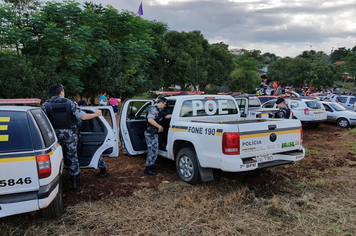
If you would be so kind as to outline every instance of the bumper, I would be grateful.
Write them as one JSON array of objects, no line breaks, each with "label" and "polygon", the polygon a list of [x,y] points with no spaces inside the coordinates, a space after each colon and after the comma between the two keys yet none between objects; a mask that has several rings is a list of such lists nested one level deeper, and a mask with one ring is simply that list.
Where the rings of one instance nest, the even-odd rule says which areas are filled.
[{"label": "bumper", "polygon": [[19,193],[3,195],[0,195],[0,218],[18,214],[25,213],[38,210],[46,207],[53,201],[56,196],[58,189],[60,177],[58,175],[52,182],[45,186],[41,186],[39,190],[35,191]]},{"label": "bumper", "polygon": [[304,148],[301,150],[297,150],[281,153],[273,154],[267,159],[258,161],[256,157],[247,158],[243,159],[237,158],[233,158],[223,159],[221,162],[221,170],[229,172],[240,172],[253,170],[258,169],[268,168],[281,165],[291,164],[296,161],[302,160],[305,156],[305,150]]}]

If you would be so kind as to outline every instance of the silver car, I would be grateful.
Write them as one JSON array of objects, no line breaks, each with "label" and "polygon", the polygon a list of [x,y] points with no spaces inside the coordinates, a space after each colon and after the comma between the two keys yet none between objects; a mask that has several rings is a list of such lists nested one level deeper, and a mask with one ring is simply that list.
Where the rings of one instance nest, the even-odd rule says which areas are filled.
[{"label": "silver car", "polygon": [[321,102],[325,108],[327,115],[327,121],[334,122],[336,122],[338,126],[345,128],[349,126],[353,126],[356,125],[356,112],[348,110],[344,107],[338,103],[321,101]]}]

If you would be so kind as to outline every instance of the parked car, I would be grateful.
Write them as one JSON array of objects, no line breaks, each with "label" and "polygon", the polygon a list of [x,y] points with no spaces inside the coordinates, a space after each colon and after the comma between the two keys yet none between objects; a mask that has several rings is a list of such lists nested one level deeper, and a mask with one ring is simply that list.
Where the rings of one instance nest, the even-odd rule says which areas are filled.
[{"label": "parked car", "polygon": [[55,217],[61,214],[63,209],[62,188],[63,159],[62,148],[58,143],[57,137],[47,117],[39,107],[17,106],[0,106],[0,133],[0,218],[11,215],[40,210],[45,217]]},{"label": "parked car", "polygon": [[[62,186],[63,170],[65,166],[63,158],[62,148],[59,144],[54,130],[47,117],[40,107],[20,106],[6,106],[10,103],[14,103],[13,99],[7,101],[3,101],[5,106],[0,106],[0,218],[22,213],[30,212],[40,210],[43,216],[49,218],[59,216],[63,209]],[[80,168],[97,168],[99,159],[101,155],[118,156],[119,151],[118,144],[118,131],[115,116],[111,106],[99,107],[105,115],[89,120],[83,120],[83,128],[78,143],[78,155]],[[83,107],[82,110],[88,113],[95,113],[95,107]],[[27,99],[25,103],[30,104]]]},{"label": "parked car", "polygon": [[325,108],[327,115],[327,121],[332,122],[336,122],[337,125],[344,128],[356,125],[356,112],[347,110],[346,108],[341,105],[337,103],[323,101],[321,102]]},{"label": "parked car", "polygon": [[347,109],[348,110],[354,110],[354,105],[356,101],[356,96],[348,95],[340,95],[334,94],[336,95],[332,95],[330,99],[327,101],[337,102]]},{"label": "parked car", "polygon": [[257,96],[257,97],[260,101],[261,104],[263,104],[268,101],[274,99],[278,98],[278,96],[264,95],[266,96]]},{"label": "parked car", "polygon": [[[293,117],[299,119],[303,124],[307,124],[312,127],[317,127],[320,123],[325,122],[327,117],[325,109],[319,101],[314,98],[306,98],[300,97],[298,98],[285,98],[286,103],[293,113]],[[277,99],[274,99],[267,102],[262,105],[263,108],[275,108],[277,107],[275,103]]]}]

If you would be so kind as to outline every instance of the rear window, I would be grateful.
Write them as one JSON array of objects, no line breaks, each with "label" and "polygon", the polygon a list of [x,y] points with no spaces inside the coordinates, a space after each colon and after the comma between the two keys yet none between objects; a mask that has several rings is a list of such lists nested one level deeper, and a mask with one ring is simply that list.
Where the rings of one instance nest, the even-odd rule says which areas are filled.
[{"label": "rear window", "polygon": [[254,99],[255,98],[250,98],[249,101],[249,107],[260,107],[260,102],[258,98]]},{"label": "rear window", "polygon": [[0,111],[0,153],[11,152],[15,152],[28,151],[33,150],[29,128],[26,113],[24,112],[6,111]]},{"label": "rear window", "polygon": [[36,122],[40,129],[43,139],[45,143],[46,147],[50,147],[55,141],[55,135],[50,124],[45,115],[40,109],[35,109],[37,110],[31,110],[31,112],[33,115],[36,121]]},{"label": "rear window", "polygon": [[231,99],[198,99],[196,100],[190,100],[184,101],[180,111],[180,117],[205,116],[218,115],[223,115],[238,114],[238,112],[235,101]]},{"label": "rear window", "polygon": [[314,109],[319,109],[323,108],[322,104],[320,102],[316,101],[307,101],[305,102],[307,106],[308,107]]}]

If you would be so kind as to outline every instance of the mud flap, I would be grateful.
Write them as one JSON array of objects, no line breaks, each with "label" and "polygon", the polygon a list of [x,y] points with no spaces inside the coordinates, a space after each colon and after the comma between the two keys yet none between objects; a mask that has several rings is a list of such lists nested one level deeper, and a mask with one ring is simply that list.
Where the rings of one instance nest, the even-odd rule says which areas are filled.
[{"label": "mud flap", "polygon": [[205,168],[201,167],[199,160],[199,158],[197,158],[198,162],[200,177],[202,182],[204,182],[213,181],[214,179],[213,175],[213,171],[212,168]]}]

